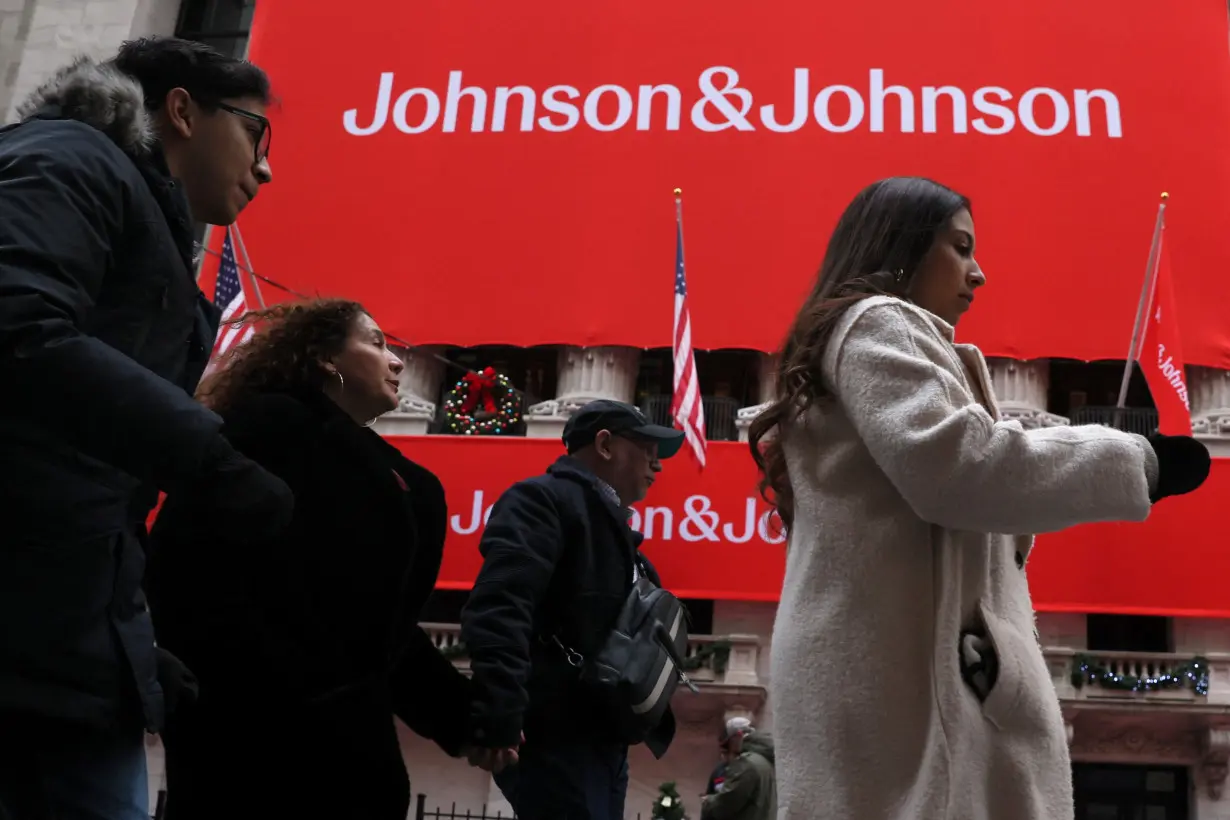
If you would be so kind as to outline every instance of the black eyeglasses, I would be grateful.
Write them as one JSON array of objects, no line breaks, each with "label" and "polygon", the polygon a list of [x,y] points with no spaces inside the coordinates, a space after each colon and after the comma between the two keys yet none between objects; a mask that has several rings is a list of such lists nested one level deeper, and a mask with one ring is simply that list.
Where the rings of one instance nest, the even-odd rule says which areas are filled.
[{"label": "black eyeglasses", "polygon": [[268,119],[261,115],[223,103],[218,103],[218,108],[259,124],[261,129],[255,141],[254,162],[259,163],[268,157],[271,140],[271,125]]},{"label": "black eyeglasses", "polygon": [[621,433],[616,435],[633,444],[639,449],[652,461],[658,459],[658,450],[659,442],[655,439],[635,435],[635,434]]}]

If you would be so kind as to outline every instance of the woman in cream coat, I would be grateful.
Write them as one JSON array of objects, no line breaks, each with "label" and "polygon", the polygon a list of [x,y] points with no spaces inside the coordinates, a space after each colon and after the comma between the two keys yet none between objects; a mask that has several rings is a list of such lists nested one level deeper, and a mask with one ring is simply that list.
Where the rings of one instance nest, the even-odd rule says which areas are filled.
[{"label": "woman in cream coat", "polygon": [[773,638],[771,692],[776,730],[779,820],[1070,820],[1074,812],[1065,730],[1051,679],[1038,644],[1025,569],[1034,534],[1087,522],[1144,520],[1158,498],[1193,490],[1208,476],[1208,452],[1191,438],[1140,437],[1097,425],[1024,430],[1018,423],[1000,420],[985,361],[976,347],[953,343],[953,328],[986,280],[975,259],[975,230],[966,198],[923,179],[901,178],[879,181],[858,195],[835,228],[814,290],[799,314],[782,350],[778,397],[750,430],[753,453],[764,472],[764,488],[789,530],[786,576]]}]

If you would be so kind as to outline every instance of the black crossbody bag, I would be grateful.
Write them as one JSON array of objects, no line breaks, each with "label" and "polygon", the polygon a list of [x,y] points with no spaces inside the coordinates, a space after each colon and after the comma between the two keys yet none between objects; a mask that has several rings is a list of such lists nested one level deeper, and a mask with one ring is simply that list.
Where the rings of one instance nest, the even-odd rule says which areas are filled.
[{"label": "black crossbody bag", "polygon": [[699,691],[682,668],[688,641],[688,616],[685,606],[677,597],[653,583],[637,555],[638,578],[625,600],[614,626],[600,648],[587,658],[564,644],[556,634],[553,639],[570,665],[579,670],[579,680],[597,696],[615,719],[622,741],[630,744],[641,743],[662,720],[680,683],[694,692]]}]

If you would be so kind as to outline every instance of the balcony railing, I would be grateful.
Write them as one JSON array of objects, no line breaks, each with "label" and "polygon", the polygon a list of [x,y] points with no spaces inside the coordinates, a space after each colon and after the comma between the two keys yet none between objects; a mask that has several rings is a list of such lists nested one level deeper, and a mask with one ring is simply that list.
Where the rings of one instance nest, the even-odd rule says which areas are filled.
[{"label": "balcony railing", "polygon": [[1150,435],[1158,430],[1158,414],[1155,408],[1125,408],[1094,406],[1085,406],[1073,410],[1070,417],[1072,425],[1099,424],[1113,427],[1124,431],[1141,435]]},{"label": "balcony railing", "polygon": [[[736,416],[741,404],[737,399],[726,397],[711,397],[702,397],[705,420],[706,439],[710,441],[738,441],[738,430],[735,424]],[[640,407],[653,423],[669,427],[673,426],[671,411],[672,395],[650,395],[644,397],[640,403]]]},{"label": "balcony railing", "polygon": [[1059,697],[1065,701],[1142,701],[1159,704],[1206,705],[1216,707],[1230,706],[1230,654],[1191,655],[1182,653],[1086,652],[1069,649],[1046,648],[1044,652]]},{"label": "balcony railing", "polygon": [[454,664],[458,667],[468,669],[469,665],[469,658],[461,641],[459,624],[425,622],[419,625],[425,631],[432,642],[443,654],[453,660]]},{"label": "balcony railing", "polygon": [[[706,685],[732,687],[760,687],[758,672],[760,646],[758,637],[751,635],[694,635],[689,637],[684,663],[689,678],[703,689]],[[469,669],[469,660],[460,638],[459,624],[435,623],[421,623],[421,627],[426,631],[433,643],[460,668]]]}]

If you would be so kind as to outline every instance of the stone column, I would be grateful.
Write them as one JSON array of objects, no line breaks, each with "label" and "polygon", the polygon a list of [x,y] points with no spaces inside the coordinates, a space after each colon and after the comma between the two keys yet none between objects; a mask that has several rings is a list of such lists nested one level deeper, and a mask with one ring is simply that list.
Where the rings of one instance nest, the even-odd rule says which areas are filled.
[{"label": "stone column", "polygon": [[436,414],[437,404],[441,396],[446,364],[435,356],[440,355],[440,349],[431,347],[409,349],[399,348],[395,351],[405,364],[405,368],[402,372],[399,391],[400,403],[398,408],[377,420],[374,427],[381,435],[425,435]]},{"label": "stone column", "polygon": [[1230,371],[1214,368],[1195,366],[1188,366],[1186,370],[1194,434],[1204,436],[1230,438]]},{"label": "stone column", "polygon": [[1194,435],[1202,439],[1214,457],[1230,457],[1230,371],[1200,366],[1185,367]]},{"label": "stone column", "polygon": [[758,371],[759,387],[756,405],[739,409],[736,418],[736,425],[739,435],[739,441],[744,442],[748,441],[748,428],[752,422],[766,407],[775,398],[776,388],[776,373],[778,358],[776,354],[759,353]]},{"label": "stone column", "polygon": [[566,346],[559,350],[556,398],[530,406],[525,415],[528,437],[558,438],[562,433],[563,426],[573,411],[588,402],[600,398],[629,402],[634,400],[641,350],[629,347],[594,347],[586,348]]},{"label": "stone column", "polygon": [[1230,729],[1222,728],[1205,728],[1201,738],[1201,750],[1202,754],[1201,771],[1209,799],[1215,801],[1221,800],[1227,775],[1230,771]]},{"label": "stone column", "polygon": [[1049,381],[1049,361],[1045,359],[1026,361],[1003,358],[989,358],[987,362],[1002,419],[1019,421],[1025,429],[1067,425],[1069,419],[1047,412]]},{"label": "stone column", "polygon": [[0,0],[0,79],[0,108],[6,123],[15,119],[17,106],[35,89],[58,69],[78,56],[105,58],[111,56],[123,41],[145,35],[172,35],[181,0]]},{"label": "stone column", "polygon": [[723,637],[731,646],[722,678],[722,683],[727,686],[739,686],[754,687],[762,685],[759,677],[760,641],[758,635],[742,634],[732,634]]},{"label": "stone column", "polygon": [[0,0],[0,121],[7,123],[10,119],[8,115],[11,103],[13,82],[20,68],[22,55],[33,19],[35,0]]}]

